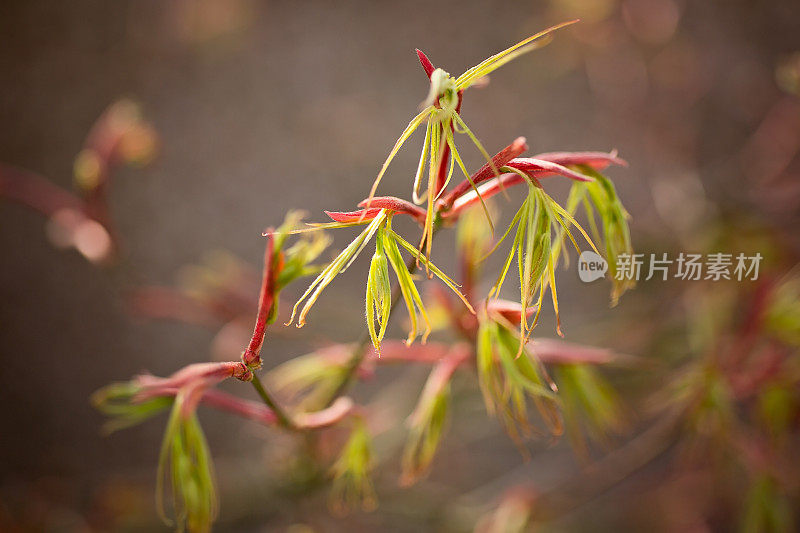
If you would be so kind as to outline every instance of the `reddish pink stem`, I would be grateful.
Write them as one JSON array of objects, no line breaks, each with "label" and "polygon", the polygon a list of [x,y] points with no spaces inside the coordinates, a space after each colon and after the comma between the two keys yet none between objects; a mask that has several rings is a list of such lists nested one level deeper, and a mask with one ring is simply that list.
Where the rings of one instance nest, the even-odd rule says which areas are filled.
[{"label": "reddish pink stem", "polygon": [[201,383],[205,386],[212,386],[230,377],[236,377],[237,379],[248,380],[248,376],[252,378],[252,374],[241,362],[231,361],[229,362],[214,362],[190,364],[165,378],[155,376],[148,374],[138,376],[135,381],[142,389],[136,397],[141,400],[160,395],[162,390],[179,389]]},{"label": "reddish pink stem", "polygon": [[89,216],[103,225],[112,237],[114,242],[118,241],[110,211],[108,200],[110,185],[111,170],[120,162],[120,148],[124,135],[130,126],[120,126],[116,104],[112,104],[97,120],[92,127],[86,139],[82,153],[91,155],[98,166],[96,178],[97,182],[84,193],[86,211]]},{"label": "reddish pink stem", "polygon": [[412,422],[423,414],[425,409],[443,389],[449,382],[453,374],[458,367],[469,359],[472,353],[471,348],[465,344],[459,344],[450,348],[449,353],[443,358],[439,360],[431,371],[421,394],[416,408],[409,418]]},{"label": "reddish pink stem", "polygon": [[[512,323],[519,323],[522,319],[522,307],[520,303],[501,299],[492,299],[486,304],[486,309],[489,314],[495,314]],[[531,306],[526,309],[525,315],[529,319],[537,310],[537,306]]]},{"label": "reddish pink stem", "polygon": [[208,306],[198,302],[198,300],[170,287],[163,287],[153,286],[134,289],[127,297],[133,314],[151,319],[171,320],[208,327],[217,327],[221,321],[226,320]]},{"label": "reddish pink stem", "polygon": [[447,355],[451,348],[448,344],[441,343],[429,342],[424,345],[418,344],[407,346],[404,341],[394,340],[383,340],[381,347],[381,351],[380,356],[373,348],[369,348],[367,355],[367,359],[372,362],[384,364],[384,363],[401,362],[433,363],[437,362]]},{"label": "reddish pink stem", "polygon": [[517,137],[512,143],[492,157],[492,164],[486,163],[474,174],[470,178],[472,183],[468,180],[464,180],[443,198],[440,201],[440,206],[446,209],[452,206],[456,199],[472,189],[472,186],[495,177],[495,170],[505,165],[514,158],[518,156],[528,148],[525,137]]},{"label": "reddish pink stem", "polygon": [[[585,164],[597,170],[601,170],[611,164],[628,165],[625,161],[617,157],[615,152],[606,154],[601,152],[579,152],[575,153],[554,153],[537,155],[533,158],[518,158],[510,161],[505,165],[523,169],[537,179],[558,175],[574,178],[576,173],[563,165],[570,165]],[[478,187],[481,197],[485,200],[497,194],[506,188],[526,182],[523,177],[515,173],[505,173],[482,184]],[[464,209],[480,201],[467,184],[464,193],[456,198],[448,211],[442,212],[445,218],[457,217]],[[579,173],[580,181],[586,181],[586,177]]]},{"label": "reddish pink stem", "polygon": [[515,158],[508,162],[506,166],[513,168],[532,174],[536,175],[545,173],[549,175],[560,175],[574,180],[587,182],[592,180],[588,177],[563,165],[545,160],[533,158]]},{"label": "reddish pink stem", "polygon": [[542,362],[552,364],[590,364],[594,365],[610,363],[618,358],[616,354],[610,350],[566,342],[558,340],[541,338],[530,342],[529,346],[532,350]]},{"label": "reddish pink stem", "polygon": [[111,174],[114,168],[122,162],[123,155],[121,149],[126,136],[137,128],[145,127],[140,124],[138,117],[130,115],[136,111],[130,109],[134,104],[124,101],[118,101],[108,107],[94,123],[85,141],[81,155],[91,158],[93,162],[97,167],[92,179],[97,180],[85,190],[86,209],[90,217],[99,222],[114,236],[108,201]]},{"label": "reddish pink stem", "polygon": [[394,214],[401,214],[410,216],[416,220],[420,224],[424,223],[425,217],[425,211],[407,201],[394,197],[375,197],[370,201],[365,199],[359,203],[359,207],[368,204],[374,207],[365,208],[347,212],[329,211],[324,211],[328,216],[336,222],[347,224],[354,223],[368,222],[375,218],[380,213],[382,209],[386,209]]},{"label": "reddish pink stem", "polygon": [[[240,398],[213,388],[203,391],[200,402],[210,407],[265,424],[266,425],[274,425],[277,419],[273,411],[264,405],[260,403]],[[145,399],[157,397],[175,397],[180,392],[180,388],[174,387],[163,387],[158,389],[157,394],[150,394]]]},{"label": "reddish pink stem", "polygon": [[302,413],[295,416],[294,421],[298,429],[319,429],[331,426],[339,422],[351,413],[355,406],[352,400],[348,397],[339,397],[331,406],[322,410],[310,413]]},{"label": "reddish pink stem", "polygon": [[115,237],[106,220],[98,219],[84,200],[41,176],[31,172],[0,164],[0,197],[4,197],[26,206],[44,215],[55,222],[66,234],[73,238],[78,228],[85,227],[85,223],[91,221],[100,224],[107,234],[110,241],[107,246],[99,256],[88,256],[83,249],[79,251],[91,261],[96,262],[109,259],[113,254],[115,246]]},{"label": "reddish pink stem", "polygon": [[5,165],[0,164],[0,196],[10,199],[37,211],[48,217],[52,216],[61,209],[68,209],[84,213],[85,209],[84,203],[79,197],[55,185],[50,181],[39,175],[31,172]]},{"label": "reddish pink stem", "polygon": [[215,389],[209,389],[204,394],[201,401],[208,406],[268,425],[274,425],[277,419],[273,411],[261,403],[256,402],[240,398]]},{"label": "reddish pink stem", "polygon": [[330,218],[336,222],[348,224],[349,223],[369,221],[375,218],[380,212],[382,208],[368,208],[348,212],[326,211],[325,212]]},{"label": "reddish pink stem", "polygon": [[[505,173],[477,187],[480,197],[485,201],[508,187],[522,183],[526,180],[516,173]],[[479,196],[470,190],[454,200],[452,205],[449,210],[443,211],[442,216],[445,218],[451,218],[456,217],[465,209],[479,202]]]},{"label": "reddish pink stem", "polygon": [[248,368],[260,368],[261,364],[260,352],[264,341],[268,319],[274,302],[274,276],[273,272],[274,254],[274,236],[271,231],[267,236],[267,243],[265,251],[263,274],[256,322],[251,340],[242,357],[242,360]]},{"label": "reddish pink stem", "polygon": [[608,153],[595,151],[577,152],[554,152],[538,154],[534,156],[535,159],[548,161],[566,166],[584,164],[596,169],[602,169],[612,164],[628,167],[628,163],[623,159],[618,157],[616,150]]},{"label": "reddish pink stem", "polygon": [[370,202],[371,208],[386,209],[393,212],[408,215],[412,217],[420,223],[424,223],[426,215],[426,211],[406,200],[391,196],[385,196],[381,197],[374,197],[371,202],[367,199],[361,201],[357,206],[364,207]]}]

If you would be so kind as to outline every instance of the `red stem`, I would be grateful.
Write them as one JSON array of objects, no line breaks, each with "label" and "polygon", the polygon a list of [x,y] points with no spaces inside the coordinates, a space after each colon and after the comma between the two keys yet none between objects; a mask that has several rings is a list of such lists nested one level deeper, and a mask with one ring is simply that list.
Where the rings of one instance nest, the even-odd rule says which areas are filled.
[{"label": "red stem", "polygon": [[274,300],[274,275],[273,271],[274,253],[274,236],[271,231],[267,236],[267,243],[265,251],[264,262],[263,275],[256,322],[251,340],[247,348],[242,356],[242,361],[250,368],[260,368],[261,364],[260,351],[264,342],[265,334],[270,312],[272,308]]},{"label": "red stem", "polygon": [[472,186],[495,177],[495,170],[505,165],[510,161],[528,149],[525,137],[517,137],[512,143],[492,157],[492,164],[486,163],[474,174],[470,178],[472,183],[468,180],[464,180],[443,198],[440,202],[440,206],[444,209],[451,208],[456,199],[471,190]]},{"label": "red stem", "polygon": [[583,164],[588,165],[596,169],[601,169],[613,164],[628,167],[628,162],[617,156],[617,151],[614,150],[608,153],[596,151],[574,152],[554,152],[538,154],[534,156],[535,159],[548,161],[565,166]]},{"label": "red stem", "polygon": [[209,389],[204,394],[201,401],[208,406],[269,425],[273,425],[277,419],[273,411],[264,405],[260,403],[240,398],[215,389]]},{"label": "red stem", "polygon": [[49,218],[61,209],[69,209],[84,213],[85,209],[84,202],[77,196],[55,185],[50,181],[39,175],[28,171],[0,164],[0,196],[10,199],[37,211]]},{"label": "red stem", "polygon": [[420,223],[424,223],[426,215],[426,211],[406,200],[391,196],[385,196],[381,197],[376,197],[372,198],[371,202],[367,199],[361,201],[357,206],[365,207],[369,202],[373,208],[383,208],[394,212],[411,216]]},{"label": "red stem", "polygon": [[585,182],[592,181],[592,179],[563,165],[549,161],[535,158],[515,158],[508,162],[507,166],[529,173],[548,172],[552,174],[561,175],[577,181],[583,181]]},{"label": "red stem", "polygon": [[325,211],[326,215],[336,222],[342,223],[367,222],[375,218],[380,213],[381,208],[370,207],[369,208],[346,212],[332,211]]},{"label": "red stem", "polygon": [[[439,165],[436,184],[435,188],[437,197],[443,188],[444,188],[447,177],[447,171],[450,160],[451,151],[449,144],[445,143],[443,147],[442,156]],[[455,110],[456,114],[460,114],[460,112],[463,100],[463,91],[458,91],[458,102]],[[452,121],[449,127],[451,131],[454,131],[454,127]],[[442,137],[444,136],[444,132],[442,132]]]},{"label": "red stem", "polygon": [[408,419],[414,420],[422,415],[424,409],[443,389],[449,382],[456,369],[463,363],[469,360],[472,352],[469,346],[465,344],[458,344],[451,347],[448,353],[436,363],[429,375],[419,399],[417,406]]},{"label": "red stem", "polygon": [[212,306],[201,303],[195,298],[187,295],[182,292],[170,287],[150,286],[135,289],[129,293],[128,300],[132,314],[145,318],[160,320],[175,320],[180,322],[208,327],[217,327],[222,322],[231,318],[221,316]]},{"label": "red stem", "polygon": [[[576,172],[563,165],[587,164],[598,171],[613,163],[623,165],[628,165],[625,161],[617,157],[615,152],[608,153],[596,152],[577,152],[575,153],[551,153],[538,155],[533,158],[516,158],[508,161],[506,165],[521,169],[537,179],[558,175],[564,176],[581,181],[586,181],[582,174],[575,177]],[[525,182],[524,178],[516,173],[506,173],[495,177],[478,187],[481,197],[485,200],[507,188]],[[456,195],[454,190],[443,201],[448,201],[454,196],[449,210],[443,212],[443,217],[448,218],[455,217],[466,208],[478,202],[478,196],[469,196],[472,191],[468,181],[459,185],[459,190],[464,190],[462,194]]]},{"label": "red stem", "polygon": [[297,428],[302,430],[315,429],[319,429],[331,426],[337,423],[353,412],[355,406],[353,401],[348,397],[339,397],[331,406],[321,410],[310,413],[301,413],[295,416],[294,421]]}]

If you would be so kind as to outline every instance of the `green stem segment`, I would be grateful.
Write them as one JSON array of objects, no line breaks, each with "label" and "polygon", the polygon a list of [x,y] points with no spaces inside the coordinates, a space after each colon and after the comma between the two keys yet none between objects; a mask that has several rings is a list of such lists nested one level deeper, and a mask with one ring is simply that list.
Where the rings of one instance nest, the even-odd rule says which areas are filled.
[{"label": "green stem segment", "polygon": [[264,402],[273,412],[276,416],[277,421],[280,426],[288,430],[297,430],[298,428],[287,414],[270,395],[265,388],[259,377],[254,372],[253,377],[251,382],[259,396]]}]

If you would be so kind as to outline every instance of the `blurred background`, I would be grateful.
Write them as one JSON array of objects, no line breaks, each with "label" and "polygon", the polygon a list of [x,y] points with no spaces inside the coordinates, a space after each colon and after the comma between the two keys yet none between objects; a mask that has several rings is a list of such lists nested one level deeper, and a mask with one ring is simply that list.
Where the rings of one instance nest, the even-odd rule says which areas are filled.
[{"label": "blurred background", "polygon": [[[211,271],[238,272],[255,299],[266,226],[279,224],[288,208],[304,208],[312,220],[324,220],[323,210],[350,210],[365,196],[381,162],[429,88],[413,51],[422,48],[436,65],[455,74],[515,42],[556,22],[581,17],[582,23],[559,32],[552,43],[493,72],[489,86],[466,93],[463,117],[491,153],[524,134],[533,153],[554,151],[618,149],[631,166],[609,171],[630,214],[634,246],[640,252],[759,252],[768,257],[762,275],[781,280],[800,252],[800,13],[796,1],[548,0],[517,2],[280,2],[245,0],[184,0],[163,2],[3,2],[0,6],[0,161],[7,172],[32,173],[68,190],[82,174],[76,159],[112,105],[127,120],[142,120],[129,146],[134,164],[115,168],[106,199],[120,247],[116,264],[98,267],[72,248],[60,249],[58,232],[43,214],[0,196],[0,524],[4,530],[160,530],[151,497],[163,423],[156,421],[106,437],[101,434],[102,418],[88,403],[91,392],[144,370],[164,376],[191,362],[208,360],[242,335],[234,326],[222,334],[214,316],[179,322],[150,320],[159,294],[136,292],[148,287],[198,287]],[[284,472],[291,444],[280,433],[205,410],[200,415],[216,460],[222,503],[218,531],[467,530],[519,483],[543,493],[579,476],[586,467],[563,442],[534,442],[527,463],[495,422],[486,418],[478,396],[467,394],[454,410],[449,431],[429,479],[412,489],[398,488],[396,450],[390,442],[376,478],[381,506],[374,512],[333,518],[325,507],[325,491],[296,491]],[[646,423],[651,390],[694,353],[685,327],[706,297],[732,293],[719,312],[737,311],[737,291],[749,292],[755,286],[725,288],[681,280],[644,282],[609,310],[606,283],[581,284],[573,267],[559,276],[566,339],[639,356],[652,364],[609,372],[631,414],[631,436]],[[659,455],[547,523],[555,530],[638,528],[724,530],[739,523],[725,511],[740,508],[741,494],[718,496],[716,481]],[[263,354],[267,367],[309,351],[323,341],[350,342],[362,331],[364,258],[323,294],[305,329],[270,332]],[[358,390],[363,397],[390,389],[418,391],[427,372],[416,368],[389,370]],[[380,191],[408,198],[420,135],[395,162]],[[452,250],[443,240],[433,257],[445,270],[453,268]],[[409,413],[415,399],[396,392],[398,413]],[[256,305],[245,298],[242,308],[245,336]],[[555,182],[547,188],[562,200],[567,188]],[[291,301],[305,285],[289,287],[283,299]],[[480,165],[481,155],[466,149],[471,166]],[[346,244],[349,231],[335,233],[337,247]],[[539,327],[554,336],[550,317]],[[250,395],[234,382],[227,390]]]}]

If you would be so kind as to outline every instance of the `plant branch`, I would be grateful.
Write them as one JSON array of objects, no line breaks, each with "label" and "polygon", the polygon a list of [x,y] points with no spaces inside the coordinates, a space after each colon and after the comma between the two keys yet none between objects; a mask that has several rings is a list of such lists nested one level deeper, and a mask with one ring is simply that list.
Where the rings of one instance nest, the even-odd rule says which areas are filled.
[{"label": "plant branch", "polygon": [[258,376],[254,372],[251,382],[254,388],[262,400],[274,413],[278,424],[288,430],[295,431],[299,429],[296,425],[283,409],[272,397],[266,390]]},{"label": "plant branch", "polygon": [[256,321],[253,334],[250,342],[242,356],[242,360],[250,369],[258,369],[262,365],[260,353],[264,340],[270,313],[274,304],[275,292],[275,274],[273,266],[275,259],[275,249],[274,236],[270,233],[267,237],[267,244],[265,250],[263,274]]}]

